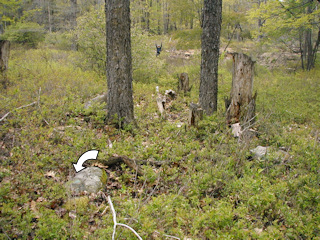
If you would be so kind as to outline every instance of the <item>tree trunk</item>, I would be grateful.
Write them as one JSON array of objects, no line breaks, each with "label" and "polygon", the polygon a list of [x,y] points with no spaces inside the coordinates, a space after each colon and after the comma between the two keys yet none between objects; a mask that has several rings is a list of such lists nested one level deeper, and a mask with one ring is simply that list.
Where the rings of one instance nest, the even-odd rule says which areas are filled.
[{"label": "tree trunk", "polygon": [[168,6],[168,2],[166,1],[164,1],[163,6],[163,25],[164,31],[163,29],[164,34],[167,34],[169,30],[169,19]]},{"label": "tree trunk", "polygon": [[132,81],[132,64],[131,49],[130,26],[130,1],[126,0],[105,0],[106,24],[107,46],[107,81],[108,85],[107,100],[107,119],[110,121],[117,121],[118,127],[122,127],[123,122],[125,124],[132,122],[134,119],[134,115]]},{"label": "tree trunk", "polygon": [[[70,24],[72,30],[74,30],[76,28],[77,24],[77,15],[78,11],[77,0],[71,0],[71,5]],[[77,36],[73,37],[71,47],[72,50],[76,51],[78,50],[77,37],[75,37]]]},{"label": "tree trunk", "polygon": [[218,77],[218,67],[219,53],[220,37],[222,14],[222,0],[204,0],[203,19],[202,25],[203,29],[201,40],[202,40],[201,65],[200,88],[199,97],[199,101],[201,106],[207,115],[210,115],[217,110]]},{"label": "tree trunk", "polygon": [[[315,43],[313,47],[312,40],[312,30],[311,28],[307,28],[304,32],[304,47],[302,53],[302,68],[307,70],[309,71],[315,67],[315,62],[318,49],[320,42],[320,27],[318,30],[317,38],[315,41]],[[306,8],[306,10],[308,15],[310,15],[314,12],[313,11],[310,5]],[[312,24],[311,21],[310,24]]]},{"label": "tree trunk", "polygon": [[320,27],[319,27],[316,41],[314,46],[312,56],[313,54],[313,60],[312,58],[313,64],[313,68],[316,60],[316,58],[320,42]]},{"label": "tree trunk", "polygon": [[230,97],[230,99],[226,99],[227,115],[227,123],[231,124],[239,122],[245,123],[253,121],[255,113],[255,105],[256,93],[254,96],[252,95],[253,87],[253,79],[254,63],[250,57],[244,54],[240,53],[233,53],[233,64],[232,87]]},{"label": "tree trunk", "polygon": [[48,23],[49,31],[51,34],[52,30],[52,25],[51,12],[50,5],[50,1],[48,1],[47,12],[48,10]]},{"label": "tree trunk", "polygon": [[78,9],[77,2],[77,0],[70,0],[71,5],[70,6],[71,9],[70,20],[71,29],[74,29],[77,25],[77,20],[76,22]]},{"label": "tree trunk", "polygon": [[6,40],[0,40],[0,74],[1,82],[3,86],[3,88],[6,88],[8,83],[6,72],[8,68],[8,63],[10,52],[10,42]]}]

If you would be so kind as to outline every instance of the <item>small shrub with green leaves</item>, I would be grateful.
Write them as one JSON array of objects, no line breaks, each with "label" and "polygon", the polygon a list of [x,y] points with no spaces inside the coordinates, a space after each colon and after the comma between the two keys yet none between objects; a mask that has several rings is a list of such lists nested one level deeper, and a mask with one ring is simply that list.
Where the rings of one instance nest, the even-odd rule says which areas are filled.
[{"label": "small shrub with green leaves", "polygon": [[14,43],[24,44],[32,47],[36,47],[38,43],[42,42],[44,40],[45,36],[45,32],[43,28],[39,24],[31,22],[19,22],[15,24],[8,27],[8,28],[5,32],[1,37],[3,39],[8,40]]}]

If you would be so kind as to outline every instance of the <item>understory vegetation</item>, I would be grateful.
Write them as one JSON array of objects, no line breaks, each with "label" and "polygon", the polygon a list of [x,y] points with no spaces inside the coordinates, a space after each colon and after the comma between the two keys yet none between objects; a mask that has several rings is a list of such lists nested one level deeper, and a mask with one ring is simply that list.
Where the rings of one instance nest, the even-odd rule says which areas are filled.
[{"label": "understory vegetation", "polygon": [[[253,139],[241,140],[233,137],[225,121],[224,97],[230,96],[232,60],[220,59],[218,112],[200,122],[198,127],[189,127],[187,123],[190,102],[197,102],[199,85],[200,51],[196,49],[188,59],[179,53],[179,38],[186,34],[180,33],[174,38],[163,39],[164,46],[170,46],[157,59],[153,51],[153,37],[139,35],[138,49],[133,49],[139,66],[134,71],[134,94],[136,126],[128,126],[122,131],[104,123],[106,114],[102,105],[97,104],[86,110],[84,104],[97,95],[106,92],[106,79],[102,74],[89,68],[80,52],[61,50],[43,44],[36,49],[27,49],[17,46],[12,49],[8,74],[10,84],[1,94],[0,116],[10,113],[0,124],[1,133],[0,202],[0,239],[111,239],[113,228],[112,214],[105,199],[99,194],[81,197],[78,201],[70,203],[70,196],[63,185],[74,173],[72,163],[76,162],[83,152],[93,149],[100,150],[98,160],[105,160],[114,155],[124,155],[137,160],[163,161],[162,166],[143,165],[144,176],[137,176],[134,170],[123,164],[107,168],[100,162],[88,161],[106,170],[108,174],[108,182],[104,192],[112,197],[118,221],[134,228],[143,239],[202,239],[319,239],[320,231],[320,167],[319,162],[320,120],[319,111],[320,87],[319,70],[289,72],[282,67],[271,70],[256,63],[254,86],[258,93],[256,122],[252,127],[258,134]],[[177,90],[177,74],[188,72],[193,87],[190,93],[178,93],[177,98],[166,105],[167,119],[163,121],[158,111],[156,101],[156,85],[162,94],[167,89]],[[269,147],[269,153],[262,159],[254,159],[249,151],[259,145]],[[128,230],[117,227],[117,239],[135,239],[134,235]]]}]

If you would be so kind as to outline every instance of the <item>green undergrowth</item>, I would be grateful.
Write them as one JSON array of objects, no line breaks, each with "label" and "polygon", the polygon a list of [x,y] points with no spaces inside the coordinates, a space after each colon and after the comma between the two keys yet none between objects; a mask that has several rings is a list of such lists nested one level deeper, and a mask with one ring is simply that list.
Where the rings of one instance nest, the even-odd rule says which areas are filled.
[{"label": "green undergrowth", "polygon": [[[142,81],[142,75],[134,75],[134,96],[136,127],[129,126],[121,130],[105,124],[105,111],[101,105],[94,105],[88,109],[84,107],[86,102],[97,95],[106,92],[106,80],[96,72],[82,69],[79,53],[43,48],[37,49],[12,49],[8,77],[10,84],[6,90],[1,89],[0,115],[11,112],[0,124],[1,133],[0,138],[1,159],[0,176],[0,239],[111,239],[113,228],[112,214],[105,199],[100,194],[82,198],[76,203],[70,203],[70,196],[64,188],[64,184],[74,173],[72,164],[86,151],[96,149],[100,150],[98,159],[105,160],[114,155],[124,155],[137,160],[162,161],[162,166],[144,165],[142,177],[124,164],[109,168],[100,164],[108,173],[108,183],[104,192],[111,196],[117,215],[118,222],[128,224],[138,232],[143,239],[165,239],[168,235],[186,239],[275,239],[317,239],[320,234],[319,146],[320,128],[319,104],[320,92],[319,71],[288,73],[280,69],[271,71],[261,66],[256,66],[254,89],[258,92],[255,128],[258,137],[244,141],[233,138],[230,130],[225,123],[224,97],[228,96],[231,88],[231,62],[222,61],[219,72],[219,89],[218,112],[200,122],[198,127],[188,127],[189,102],[198,102],[200,62],[199,52],[189,59],[172,61],[170,52],[164,52],[152,61],[159,61],[158,69],[152,68],[148,76],[157,76],[155,80]],[[162,94],[168,89],[177,90],[177,73],[188,72],[193,87],[190,93],[178,93],[177,98],[166,105],[167,119],[162,119],[158,113],[156,101],[156,85]],[[259,145],[270,147],[270,151],[264,159],[252,159],[249,150]],[[136,239],[129,230],[117,226],[117,239]],[[138,65],[144,65],[146,60],[142,59]]]}]

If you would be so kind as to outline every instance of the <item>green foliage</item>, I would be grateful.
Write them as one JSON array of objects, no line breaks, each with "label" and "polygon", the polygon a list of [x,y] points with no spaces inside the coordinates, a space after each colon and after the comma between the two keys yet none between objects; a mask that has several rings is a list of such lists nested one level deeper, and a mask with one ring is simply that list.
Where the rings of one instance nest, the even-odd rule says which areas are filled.
[{"label": "green foliage", "polygon": [[178,42],[176,48],[179,49],[197,49],[201,48],[201,40],[200,42],[202,30],[201,28],[194,28],[196,29],[187,30],[183,30],[177,31],[172,34],[174,39],[176,39]]},{"label": "green foliage", "polygon": [[164,57],[166,55],[165,51],[167,44],[167,40],[163,38],[162,44],[164,49],[161,53],[159,57],[156,57],[156,50],[155,43],[160,44],[159,40],[155,40],[155,39],[142,32],[137,29],[132,29],[132,59],[133,77],[134,81],[144,83],[160,82],[161,77],[166,74],[165,70],[166,64]]},{"label": "green foliage", "polygon": [[73,37],[74,37],[72,33],[70,32],[50,32],[52,33],[47,33],[45,37],[44,44],[47,46],[51,46],[57,49],[62,50],[70,50],[72,45],[72,41],[74,41]]},{"label": "green foliage", "polygon": [[84,53],[85,58],[83,58],[84,64],[86,64],[100,73],[104,73],[106,64],[106,36],[105,19],[104,8],[101,6],[100,8],[96,9],[92,7],[88,12],[81,16],[77,20],[77,26],[73,34],[76,40],[79,51]]},{"label": "green foliage", "polygon": [[32,47],[36,47],[38,43],[44,40],[45,34],[44,30],[43,29],[39,24],[30,22],[18,22],[17,24],[11,25],[1,37],[3,39],[8,40],[15,43],[24,44]]},{"label": "green foliage", "polygon": [[249,21],[253,22],[259,19],[265,20],[263,26],[252,33],[256,36],[256,37],[263,34],[264,36],[264,40],[267,40],[275,42],[280,41],[288,45],[290,45],[292,41],[298,41],[301,36],[302,32],[307,29],[317,29],[318,27],[313,23],[317,21],[320,10],[318,9],[310,13],[305,10],[309,7],[313,9],[316,2],[311,1],[307,4],[300,0],[301,1],[284,1],[280,2],[274,1],[268,1],[267,3],[263,3],[259,6],[250,10],[248,16]]},{"label": "green foliage", "polygon": [[222,14],[223,14],[222,18],[221,37],[229,40],[235,39],[239,41],[246,39],[251,39],[250,33],[253,26],[249,24],[246,17],[248,9],[249,11],[252,7],[252,1],[230,0],[224,0],[223,3]]},{"label": "green foliage", "polygon": [[3,25],[9,25],[12,23],[13,23],[18,20],[18,10],[19,12],[20,4],[23,2],[20,0],[12,1],[4,0],[0,0],[0,8],[1,24],[3,28]]},{"label": "green foliage", "polygon": [[[99,166],[112,155],[125,155],[134,160],[149,160],[150,164],[142,165],[143,176],[137,176],[135,170],[122,163],[104,168],[108,174],[106,188],[113,200],[118,222],[127,224],[136,230],[143,239],[165,239],[168,235],[181,238],[202,239],[309,239],[319,237],[319,154],[319,70],[315,69],[307,73],[299,71],[289,73],[280,69],[271,71],[264,66],[257,66],[254,87],[258,92],[255,129],[258,136],[249,141],[234,139],[225,123],[224,97],[229,95],[232,79],[231,60],[221,59],[219,74],[218,112],[212,116],[204,118],[197,127],[188,127],[189,104],[198,100],[200,51],[196,51],[189,59],[176,57],[174,49],[179,43],[168,36],[160,36],[165,47],[159,58],[155,57],[154,42],[159,42],[159,37],[145,34],[134,28],[132,34],[134,70],[134,100],[136,125],[120,130],[104,124],[106,114],[102,104],[96,104],[86,110],[85,102],[106,91],[106,80],[90,68],[80,64],[86,52],[65,51],[63,43],[55,45],[55,40],[63,37],[58,33],[47,37],[50,48],[42,44],[39,49],[12,49],[8,77],[10,83],[6,91],[1,92],[0,110],[1,116],[12,111],[0,125],[0,147],[2,151],[0,173],[0,238],[35,239],[110,239],[113,231],[112,214],[105,199],[100,195],[81,196],[76,199],[71,198],[63,186],[73,173],[72,165],[82,153],[90,149],[99,149]],[[177,90],[176,73],[187,72],[193,87],[190,93],[178,93],[176,99],[166,104],[167,120],[161,119],[155,99],[157,85],[161,94],[167,89]],[[249,150],[258,145],[269,146],[268,155],[262,159],[253,159]],[[117,239],[134,239],[132,233],[125,228],[117,227]],[[16,108],[33,102],[37,104],[20,109]],[[154,165],[153,162],[162,162],[161,166]],[[179,35],[182,41],[187,36]]]}]

